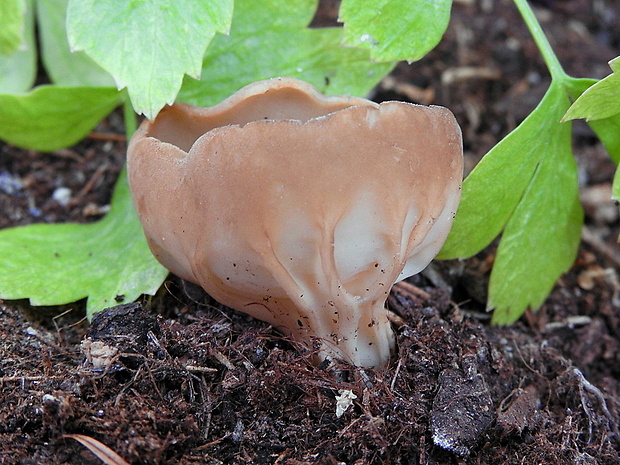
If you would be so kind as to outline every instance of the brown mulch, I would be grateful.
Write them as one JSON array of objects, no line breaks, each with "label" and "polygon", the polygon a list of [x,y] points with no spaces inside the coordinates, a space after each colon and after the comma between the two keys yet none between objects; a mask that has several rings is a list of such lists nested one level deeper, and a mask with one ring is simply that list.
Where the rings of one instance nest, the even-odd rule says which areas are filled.
[{"label": "brown mulch", "polygon": [[[32,308],[24,300],[0,303],[0,464],[96,464],[101,462],[68,434],[81,434],[101,442],[132,464],[514,464],[620,464],[619,410],[620,406],[620,251],[616,241],[620,228],[617,206],[608,200],[614,166],[585,125],[575,124],[574,148],[579,164],[586,218],[582,245],[573,269],[561,278],[545,305],[510,327],[491,326],[484,310],[485,288],[494,248],[463,262],[439,262],[394,289],[387,304],[404,322],[396,328],[398,351],[388,369],[380,372],[343,365],[313,367],[309,350],[292,343],[266,324],[218,305],[199,288],[172,276],[156,296],[101,312],[91,323],[84,321],[84,302],[59,308]],[[377,89],[374,98],[442,104],[452,108],[462,126],[469,168],[533,109],[549,83],[548,75],[511,1],[455,2],[451,25],[442,44],[420,63],[399,66]],[[123,164],[125,145],[120,117],[114,113],[89,137],[71,149],[45,154],[0,145],[0,228],[37,222],[92,221],[104,216],[114,182]],[[606,64],[620,48],[620,1],[550,0],[538,2],[545,29],[569,74],[601,78],[610,72]],[[352,402],[340,417],[335,414],[338,401],[348,395]]]}]

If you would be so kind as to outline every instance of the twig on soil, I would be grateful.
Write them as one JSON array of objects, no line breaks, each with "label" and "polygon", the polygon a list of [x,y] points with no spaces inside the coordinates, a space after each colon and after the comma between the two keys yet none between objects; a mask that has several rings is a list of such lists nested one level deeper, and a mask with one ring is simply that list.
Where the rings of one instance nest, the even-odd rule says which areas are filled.
[{"label": "twig on soil", "polygon": [[588,419],[589,426],[588,431],[588,444],[591,440],[592,432],[593,428],[593,424],[597,423],[597,419],[592,411],[592,408],[588,406],[589,403],[584,392],[584,391],[593,395],[597,400],[605,416],[609,422],[609,426],[617,442],[620,441],[620,434],[617,423],[608,409],[604,394],[594,385],[587,380],[583,374],[577,367],[573,367],[572,372],[579,384],[579,388],[582,405]]},{"label": "twig on soil", "polygon": [[450,85],[456,82],[471,80],[498,80],[501,76],[501,72],[497,69],[481,66],[461,66],[454,68],[449,68],[444,71],[441,76],[441,81],[443,85]]},{"label": "twig on soil", "polygon": [[231,370],[235,370],[235,366],[229,361],[227,357],[226,357],[220,352],[214,349],[212,354],[214,358],[228,369]]},{"label": "twig on soil", "polygon": [[232,435],[232,433],[228,433],[223,436],[208,443],[202,445],[193,449],[196,451],[201,451],[209,448],[220,443],[224,440],[228,438]]},{"label": "twig on soil", "polygon": [[416,86],[404,81],[398,80],[392,76],[386,76],[381,82],[381,88],[386,91],[391,91],[399,93],[403,95],[413,102],[429,105],[431,103],[435,100],[435,89],[432,87],[423,88]]},{"label": "twig on soil", "polygon": [[620,268],[620,254],[594,234],[587,226],[582,227],[582,232],[581,236],[582,240],[590,246],[597,252],[604,256],[608,260],[610,261],[612,266],[616,268]]},{"label": "twig on soil", "polygon": [[65,343],[64,334],[61,332],[65,329],[72,328],[77,326],[87,320],[86,315],[77,321],[67,326],[62,327],[58,326],[57,321],[64,316],[74,311],[74,308],[69,308],[69,309],[53,317],[52,320],[58,337],[61,343]]},{"label": "twig on soil", "polygon": [[401,281],[393,285],[393,290],[394,290],[408,294],[414,295],[426,301],[430,300],[433,297],[429,293],[412,284],[405,281]]},{"label": "twig on soil", "polygon": [[399,358],[397,366],[395,370],[394,375],[390,384],[390,390],[393,391],[395,386],[396,380],[400,372],[401,367],[402,363],[402,358]]},{"label": "twig on soil", "polygon": [[154,335],[153,331],[149,330],[147,333],[147,337],[149,341],[153,344],[165,355],[167,359],[172,359],[172,358],[166,348],[162,346],[155,334]]},{"label": "twig on soil", "polygon": [[184,368],[191,373],[215,373],[219,371],[218,369],[210,367],[206,367],[190,365],[188,365],[184,366]]},{"label": "twig on soil", "polygon": [[72,307],[64,312],[53,317],[52,319],[57,333],[62,333],[60,332],[64,329],[71,328],[75,327],[79,325],[83,322],[87,321],[87,317],[85,316],[80,319],[77,321],[66,326],[60,327],[57,324],[57,320],[74,310]]},{"label": "twig on soil", "polygon": [[47,375],[33,376],[26,376],[14,375],[10,376],[0,377],[0,385],[6,382],[12,382],[17,381],[21,382],[30,381],[44,381],[66,379],[62,376],[51,376]]},{"label": "twig on soil", "polygon": [[52,152],[50,152],[50,155],[56,156],[60,158],[66,158],[71,159],[78,162],[82,162],[84,158],[79,155],[79,154],[72,150],[67,148],[63,148],[63,149],[56,150]]},{"label": "twig on soil", "polygon": [[87,194],[91,191],[95,184],[98,180],[109,167],[109,163],[104,163],[98,168],[90,179],[72,200],[72,203],[76,204]]}]

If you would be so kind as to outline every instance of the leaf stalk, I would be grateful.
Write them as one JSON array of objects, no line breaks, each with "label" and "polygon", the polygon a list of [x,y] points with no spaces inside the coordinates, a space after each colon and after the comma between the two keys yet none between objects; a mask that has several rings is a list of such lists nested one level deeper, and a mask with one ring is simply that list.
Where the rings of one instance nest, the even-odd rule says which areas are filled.
[{"label": "leaf stalk", "polygon": [[543,57],[545,63],[550,72],[552,79],[558,82],[562,82],[570,78],[564,70],[546,36],[534,12],[526,0],[513,0],[516,5],[534,40],[539,50]]}]

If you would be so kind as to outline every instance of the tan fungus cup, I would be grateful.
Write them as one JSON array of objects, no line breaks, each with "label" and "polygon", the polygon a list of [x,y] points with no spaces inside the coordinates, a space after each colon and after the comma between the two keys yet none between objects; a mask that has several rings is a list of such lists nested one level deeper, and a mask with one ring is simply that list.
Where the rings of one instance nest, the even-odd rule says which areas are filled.
[{"label": "tan fungus cup", "polygon": [[144,121],[132,139],[128,149],[129,182],[137,210],[151,249],[158,260],[175,274],[202,287],[219,302],[264,321],[311,347],[318,341],[319,358],[338,358],[359,366],[385,368],[396,343],[384,303],[393,284],[424,269],[438,253],[447,236],[459,202],[463,168],[461,131],[452,113],[445,108],[397,102],[375,103],[365,99],[340,96],[323,96],[309,84],[290,78],[276,78],[249,85],[218,105],[207,109],[178,103],[163,109],[153,121]]}]

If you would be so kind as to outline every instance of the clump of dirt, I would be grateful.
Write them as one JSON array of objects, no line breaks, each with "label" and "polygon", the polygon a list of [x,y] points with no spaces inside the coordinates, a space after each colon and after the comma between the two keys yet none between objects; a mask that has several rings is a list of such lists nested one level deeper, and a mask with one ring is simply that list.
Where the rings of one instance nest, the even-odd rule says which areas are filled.
[{"label": "clump of dirt", "polygon": [[[620,399],[620,252],[615,241],[620,228],[617,207],[608,201],[614,166],[587,128],[577,124],[574,149],[580,163],[586,218],[582,245],[573,269],[561,278],[545,305],[510,327],[491,326],[485,308],[487,278],[494,258],[494,246],[468,261],[435,263],[425,272],[393,287],[388,307],[403,320],[396,330],[398,350],[386,371],[359,369],[334,360],[314,367],[312,349],[297,345],[264,323],[219,305],[199,288],[172,276],[156,296],[102,311],[90,324],[84,320],[84,302],[61,308],[32,308],[24,300],[0,304],[0,464],[94,464],[102,462],[70,435],[80,434],[99,442],[134,464],[440,464],[620,464],[619,404]],[[399,66],[377,89],[376,100],[395,99],[448,105],[462,124],[469,167],[530,112],[550,81],[512,2],[455,2],[451,25],[442,44],[420,63]],[[117,114],[100,124],[96,133],[70,150],[45,154],[0,147],[0,228],[45,221],[92,221],[104,215],[114,181],[122,166],[125,147]],[[601,77],[609,72],[606,63],[620,43],[617,8],[611,2],[544,1],[541,17],[561,60],[572,74]]]}]

